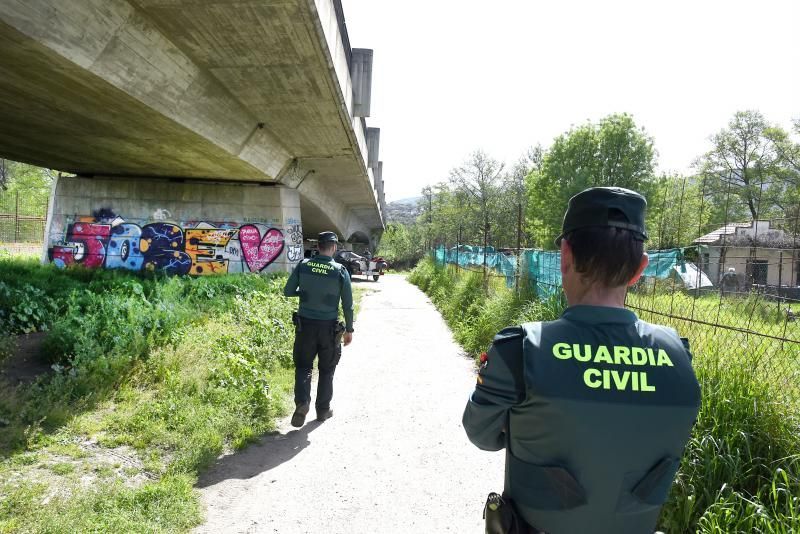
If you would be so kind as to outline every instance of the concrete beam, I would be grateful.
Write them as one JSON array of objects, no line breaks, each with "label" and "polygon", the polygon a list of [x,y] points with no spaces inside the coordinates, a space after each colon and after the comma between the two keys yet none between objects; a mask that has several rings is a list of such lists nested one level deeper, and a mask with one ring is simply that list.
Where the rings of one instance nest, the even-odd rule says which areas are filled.
[{"label": "concrete beam", "polygon": [[371,108],[372,76],[373,51],[369,49],[352,49],[351,70],[351,76],[353,87],[353,115],[356,117],[370,117]]},{"label": "concrete beam", "polygon": [[[132,115],[136,106],[130,98],[169,120],[233,157],[249,164],[251,177],[272,181],[290,159],[289,154],[277,139],[259,126],[263,122],[253,116],[212,76],[198,67],[191,58],[174,46],[155,24],[129,3],[121,1],[75,0],[68,2],[52,2],[48,0],[0,3],[0,22],[3,36],[10,47],[3,46],[4,53],[16,54],[25,58],[20,64],[2,60],[3,79],[0,83],[0,94],[28,86],[31,92],[20,96],[22,106],[38,99],[56,108],[47,118],[53,122],[65,121],[64,128],[71,128],[75,133],[91,132],[90,121],[96,120],[97,109],[81,109],[71,93],[53,90],[52,84],[68,86],[76,81],[87,89],[85,97],[95,93],[97,102],[116,98],[117,105],[104,111],[116,111],[115,116],[105,118],[120,121],[119,129],[125,128],[125,105]],[[155,169],[145,174],[191,176],[214,176],[213,172],[188,168],[182,169]],[[113,165],[87,162],[80,170],[69,164],[59,167],[64,170],[119,173]],[[126,147],[120,147],[120,160],[136,149],[129,140]],[[37,132],[42,136],[52,135],[52,130]],[[72,117],[66,118],[63,109],[70,109]],[[124,138],[115,137],[116,142],[122,144]],[[55,154],[54,159],[70,157]],[[83,147],[75,146],[72,151],[80,151]],[[81,154],[80,160],[92,159]],[[20,77],[32,80],[26,84]],[[48,83],[36,82],[44,78]]]},{"label": "concrete beam", "polygon": [[377,166],[380,158],[380,128],[367,128],[366,137],[367,135],[368,167],[374,170]]}]

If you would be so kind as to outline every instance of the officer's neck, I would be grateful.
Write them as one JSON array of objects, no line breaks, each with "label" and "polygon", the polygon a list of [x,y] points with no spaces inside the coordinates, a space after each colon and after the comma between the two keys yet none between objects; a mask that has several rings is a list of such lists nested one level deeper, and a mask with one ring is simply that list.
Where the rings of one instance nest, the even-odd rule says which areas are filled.
[{"label": "officer's neck", "polygon": [[618,288],[607,288],[591,285],[576,288],[572,291],[566,293],[567,301],[569,306],[585,305],[590,306],[615,307],[625,308],[625,302],[627,287],[623,286]]}]

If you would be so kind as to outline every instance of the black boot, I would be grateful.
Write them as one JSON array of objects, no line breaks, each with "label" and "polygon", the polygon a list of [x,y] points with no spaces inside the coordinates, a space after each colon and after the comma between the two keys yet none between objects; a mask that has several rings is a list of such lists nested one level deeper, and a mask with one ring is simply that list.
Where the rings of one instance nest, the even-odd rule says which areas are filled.
[{"label": "black boot", "polygon": [[333,412],[331,408],[328,408],[324,409],[317,409],[317,421],[323,422],[329,419],[333,416]]},{"label": "black boot", "polygon": [[291,425],[298,428],[303,426],[306,416],[309,411],[309,404],[303,404],[301,405],[297,405],[296,409],[292,417],[291,421]]}]

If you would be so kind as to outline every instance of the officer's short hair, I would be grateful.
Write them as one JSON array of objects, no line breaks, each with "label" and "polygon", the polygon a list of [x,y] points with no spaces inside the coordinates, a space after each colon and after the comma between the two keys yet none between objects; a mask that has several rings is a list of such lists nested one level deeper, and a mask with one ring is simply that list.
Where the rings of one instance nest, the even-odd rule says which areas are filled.
[{"label": "officer's short hair", "polygon": [[604,227],[593,227],[578,229],[570,233],[565,238],[572,249],[575,270],[582,276],[585,282],[598,284],[608,288],[624,286],[634,277],[640,265],[644,251],[644,242],[633,232],[626,229],[610,226]]},{"label": "officer's short hair", "polygon": [[318,248],[321,252],[323,250],[328,251],[333,250],[337,244],[338,243],[334,241],[330,241],[328,242],[319,242],[318,244]]}]

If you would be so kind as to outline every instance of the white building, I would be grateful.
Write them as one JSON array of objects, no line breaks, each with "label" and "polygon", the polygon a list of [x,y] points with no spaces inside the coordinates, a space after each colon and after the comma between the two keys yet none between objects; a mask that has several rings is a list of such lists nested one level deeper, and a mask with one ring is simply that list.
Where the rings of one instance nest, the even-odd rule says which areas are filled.
[{"label": "white building", "polygon": [[800,236],[794,236],[779,229],[771,228],[769,221],[760,220],[747,223],[731,223],[695,240],[695,244],[700,245],[700,267],[717,286],[721,277],[730,268],[735,268],[740,288],[747,291],[752,285],[763,286],[800,287]]}]

